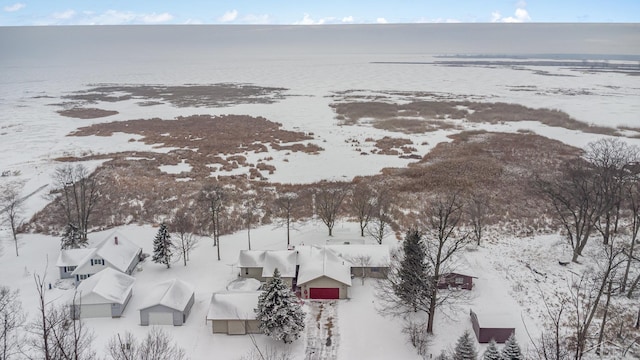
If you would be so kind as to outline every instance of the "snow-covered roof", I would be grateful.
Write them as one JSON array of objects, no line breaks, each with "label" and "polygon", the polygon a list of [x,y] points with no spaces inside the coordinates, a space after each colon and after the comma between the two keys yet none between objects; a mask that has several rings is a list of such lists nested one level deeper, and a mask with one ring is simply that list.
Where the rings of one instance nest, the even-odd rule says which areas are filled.
[{"label": "snow-covered roof", "polygon": [[332,251],[327,250],[325,247],[305,246],[297,247],[298,255],[298,263],[300,264],[297,283],[304,284],[315,279],[325,276],[345,284],[351,286],[351,272],[350,270],[351,264],[337,255]]},{"label": "snow-covered roof", "polygon": [[141,248],[116,231],[109,236],[97,245],[93,252],[87,254],[81,261],[78,266],[72,274],[74,275],[79,274],[92,273],[86,269],[92,258],[99,257],[103,259],[113,268],[125,273],[131,264],[141,251]]},{"label": "snow-covered roof", "polygon": [[247,292],[227,292],[213,293],[210,306],[207,316],[207,320],[252,320],[256,319],[256,315],[253,309],[257,308],[258,300],[261,293],[260,291],[251,291]]},{"label": "snow-covered roof", "polygon": [[369,256],[369,262],[363,267],[388,267],[390,259],[390,251],[388,245],[374,245],[353,244],[349,245],[327,245],[326,248],[352,263],[354,267],[362,267],[364,266],[357,261],[358,257],[365,256]]},{"label": "snow-covered roof", "polygon": [[131,264],[141,251],[141,248],[126,238],[121,234],[117,232],[114,232],[97,246],[97,254],[112,265],[117,269],[124,272]]},{"label": "snow-covered roof", "polygon": [[514,328],[519,319],[518,315],[507,311],[507,312],[498,309],[492,310],[488,310],[482,309],[477,312],[474,308],[473,312],[476,314],[480,328]]},{"label": "snow-covered roof", "polygon": [[87,248],[82,248],[78,249],[64,249],[60,251],[56,264],[57,267],[70,266],[78,266],[83,259],[89,254],[95,251],[95,249]]},{"label": "snow-covered roof", "polygon": [[262,284],[259,280],[252,278],[238,278],[227,285],[226,289],[231,292],[238,292],[255,291],[259,290]]},{"label": "snow-covered roof", "polygon": [[258,268],[263,266],[264,261],[265,251],[259,250],[241,250],[239,254],[238,263],[237,261],[237,266],[241,267],[250,268]]},{"label": "snow-covered roof", "polygon": [[111,268],[106,268],[83,281],[78,287],[77,290],[80,295],[80,304],[98,304],[113,303],[124,304],[124,303],[132,290],[135,278]]},{"label": "snow-covered roof", "polygon": [[183,311],[187,306],[194,293],[194,288],[190,284],[178,279],[171,279],[158,284],[147,294],[147,297],[140,309],[143,309],[158,305],[162,305],[175,310]]},{"label": "snow-covered roof", "polygon": [[276,251],[266,251],[264,258],[262,277],[272,277],[276,268],[279,270],[281,277],[286,278],[292,278],[296,276],[297,253],[291,250],[280,250]]},{"label": "snow-covered roof", "polygon": [[297,252],[290,250],[241,250],[239,254],[237,265],[242,268],[263,268],[262,277],[272,277],[276,267],[280,271],[281,277],[291,278],[295,277],[297,257]]}]

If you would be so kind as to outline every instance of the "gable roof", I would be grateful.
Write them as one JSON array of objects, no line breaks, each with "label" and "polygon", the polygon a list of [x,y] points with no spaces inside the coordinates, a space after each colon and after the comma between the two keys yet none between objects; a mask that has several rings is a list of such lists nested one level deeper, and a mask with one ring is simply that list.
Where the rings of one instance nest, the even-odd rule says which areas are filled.
[{"label": "gable roof", "polygon": [[240,250],[239,256],[237,264],[238,267],[251,268],[258,268],[263,266],[264,261],[265,251],[259,250]]},{"label": "gable roof", "polygon": [[153,306],[160,305],[173,309],[181,311],[185,310],[194,293],[194,289],[190,284],[178,279],[172,279],[159,283],[147,294],[147,298],[140,309],[145,309]]},{"label": "gable roof", "polygon": [[80,283],[77,290],[80,295],[80,304],[98,304],[113,303],[124,304],[132,289],[135,279],[128,275],[110,268],[106,268]]},{"label": "gable roof", "polygon": [[281,277],[286,278],[292,278],[296,276],[297,253],[291,250],[280,250],[276,251],[265,251],[262,276],[265,277],[272,277],[276,268],[279,270]]},{"label": "gable roof", "polygon": [[297,252],[290,250],[241,250],[238,259],[237,266],[243,268],[263,268],[262,275],[264,277],[272,277],[276,267],[280,271],[281,277],[291,278],[295,277],[297,261]]},{"label": "gable roof", "polygon": [[258,300],[259,297],[262,292],[258,291],[250,291],[248,292],[226,292],[214,293],[212,296],[209,310],[207,316],[207,320],[256,320],[256,315],[254,309],[257,308]]},{"label": "gable roof", "polygon": [[[390,259],[390,251],[388,245],[377,245],[352,244],[348,245],[327,245],[326,248],[332,251],[337,255],[350,262],[355,267],[388,267]],[[362,256],[368,256],[369,260],[366,265],[360,264],[358,258]]]},{"label": "gable roof", "polygon": [[81,262],[88,254],[93,252],[96,249],[84,248],[80,248],[76,249],[64,249],[60,251],[56,264],[57,267],[70,266],[78,266]]},{"label": "gable roof", "polygon": [[93,251],[85,256],[78,265],[78,266],[71,275],[88,273],[85,268],[92,258],[99,257],[103,259],[113,268],[122,272],[126,272],[129,267],[142,250],[141,248],[133,243],[117,231],[114,232],[98,244]]},{"label": "gable roof", "polygon": [[330,278],[347,285],[352,286],[351,278],[350,263],[340,257],[333,252],[328,250],[324,247],[321,248],[313,246],[302,246],[297,248],[298,254],[298,262],[300,265],[297,283],[300,285],[324,276]]}]

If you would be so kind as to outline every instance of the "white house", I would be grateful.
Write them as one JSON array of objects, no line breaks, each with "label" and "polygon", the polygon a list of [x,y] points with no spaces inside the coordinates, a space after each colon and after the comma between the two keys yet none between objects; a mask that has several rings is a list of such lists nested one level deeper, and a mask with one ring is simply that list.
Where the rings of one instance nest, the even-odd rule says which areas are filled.
[{"label": "white house", "polygon": [[116,232],[114,232],[89,252],[79,263],[72,274],[75,279],[76,285],[93,275],[106,268],[111,268],[126,274],[131,274],[140,260],[140,256],[142,249],[120,234]]},{"label": "white house", "polygon": [[81,248],[79,249],[65,249],[61,250],[55,265],[59,268],[59,274],[61,279],[73,278],[73,272],[82,261],[88,255],[93,252],[94,249]]},{"label": "white house", "polygon": [[79,284],[77,288],[78,296],[72,310],[73,318],[108,317],[120,317],[131,297],[135,278],[116,270],[109,268],[105,268]]},{"label": "white house", "polygon": [[342,258],[349,261],[351,265],[351,275],[358,277],[362,277],[385,278],[388,272],[390,260],[390,250],[387,245],[373,244],[346,244],[342,245],[326,245],[326,248],[330,250]]},{"label": "white house", "polygon": [[256,314],[254,310],[257,306],[261,291],[248,291],[246,292],[221,292],[213,294],[206,320],[211,322],[212,330],[213,333],[222,333],[232,335],[243,335],[249,333],[260,333],[259,327],[260,323],[256,318]]},{"label": "white house", "polygon": [[192,286],[181,280],[177,279],[173,279],[157,284],[147,295],[146,300],[140,310],[140,324],[144,326],[151,325],[168,325],[181,326],[186,320],[190,313],[195,300],[194,291]]},{"label": "white house", "polygon": [[237,265],[240,269],[240,277],[249,278],[253,278],[265,282],[271,279],[276,268],[279,270],[282,280],[290,286],[293,286],[293,280],[296,276],[297,260],[297,255],[296,251],[288,250],[261,251],[255,250],[241,250],[239,256]]},{"label": "white house", "polygon": [[311,246],[297,247],[299,267],[297,281],[297,285],[300,289],[301,297],[307,299],[344,299],[348,297],[348,290],[351,285],[351,264],[328,249]]}]

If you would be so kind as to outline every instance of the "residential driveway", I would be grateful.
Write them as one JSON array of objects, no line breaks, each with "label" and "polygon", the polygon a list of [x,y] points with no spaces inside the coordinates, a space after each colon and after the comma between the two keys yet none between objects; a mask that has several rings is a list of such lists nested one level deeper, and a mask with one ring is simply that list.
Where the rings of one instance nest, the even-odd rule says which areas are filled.
[{"label": "residential driveway", "polygon": [[333,300],[308,301],[308,305],[310,310],[307,316],[306,326],[307,342],[305,356],[305,360],[333,360],[337,359],[337,350],[339,343],[339,333],[337,327],[337,302]]}]

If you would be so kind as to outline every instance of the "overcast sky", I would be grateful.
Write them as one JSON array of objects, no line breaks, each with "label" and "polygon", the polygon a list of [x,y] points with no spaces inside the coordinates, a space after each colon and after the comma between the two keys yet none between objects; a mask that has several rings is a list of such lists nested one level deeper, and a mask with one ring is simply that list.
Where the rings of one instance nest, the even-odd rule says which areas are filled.
[{"label": "overcast sky", "polygon": [[90,1],[80,0],[0,0],[0,26],[59,25],[173,24],[344,24],[455,22],[640,22],[640,0],[419,0],[234,0],[230,1],[204,0],[179,1],[135,0]]}]

